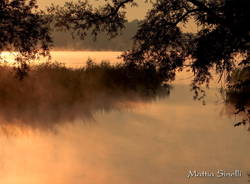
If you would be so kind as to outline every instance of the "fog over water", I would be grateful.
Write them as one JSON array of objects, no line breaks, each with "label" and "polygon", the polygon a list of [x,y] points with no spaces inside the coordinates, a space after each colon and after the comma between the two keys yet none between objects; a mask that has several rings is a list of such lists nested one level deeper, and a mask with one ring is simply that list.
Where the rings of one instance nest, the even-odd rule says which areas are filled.
[{"label": "fog over water", "polygon": [[[250,146],[250,134],[246,131],[247,127],[233,128],[233,118],[229,116],[217,89],[213,87],[207,91],[206,103],[205,107],[200,101],[194,101],[189,85],[191,73],[187,72],[178,75],[170,95],[157,94],[149,97],[130,96],[120,93],[119,100],[112,92],[102,93],[101,91],[94,93],[95,97],[88,101],[81,104],[85,105],[85,112],[91,108],[91,118],[86,119],[61,119],[51,128],[40,128],[48,126],[48,122],[38,121],[35,125],[20,121],[16,123],[1,122],[0,147],[0,184],[9,184],[105,184],[178,184],[182,183],[203,184],[240,184],[247,183],[247,174],[250,170]],[[90,57],[97,61],[108,60],[112,63],[118,62],[119,52],[52,52],[52,59],[64,63],[68,67],[76,68],[85,65],[85,61]],[[215,172],[220,169],[227,171],[242,170],[243,177],[231,177],[225,178],[207,177],[187,178],[188,170]],[[39,84],[47,84],[47,73],[44,73],[44,78],[34,80]],[[48,92],[52,89],[60,89],[48,84],[52,88],[43,90]],[[66,109],[62,113],[73,113],[72,109]],[[33,94],[31,89],[27,97]],[[0,84],[8,86],[7,82]],[[62,99],[52,96],[51,101],[55,98]],[[60,117],[69,117],[62,114]],[[6,76],[1,72],[1,77]],[[39,91],[33,89],[33,93]],[[96,108],[99,104],[102,108]],[[108,94],[112,95],[108,99]],[[95,108],[91,107],[95,103]],[[97,102],[93,103],[95,98]]]}]

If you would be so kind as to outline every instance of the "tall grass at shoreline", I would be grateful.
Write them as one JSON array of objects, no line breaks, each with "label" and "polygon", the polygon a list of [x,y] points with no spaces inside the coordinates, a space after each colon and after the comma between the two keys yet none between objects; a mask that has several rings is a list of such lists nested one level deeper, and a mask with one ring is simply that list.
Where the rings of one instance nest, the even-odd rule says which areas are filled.
[{"label": "tall grass at shoreline", "polygon": [[162,86],[163,79],[158,71],[152,66],[148,65],[148,67],[136,65],[132,63],[127,63],[112,65],[107,62],[103,62],[98,65],[89,59],[85,67],[74,69],[65,67],[63,64],[55,63],[46,63],[30,66],[27,76],[20,80],[16,77],[16,72],[12,67],[5,65],[0,65],[0,123],[19,123],[30,126],[41,127],[51,127],[60,122],[72,121],[78,119],[91,118],[93,114],[98,111],[107,111],[119,108],[128,102],[143,101],[151,101],[169,94],[170,86]]}]

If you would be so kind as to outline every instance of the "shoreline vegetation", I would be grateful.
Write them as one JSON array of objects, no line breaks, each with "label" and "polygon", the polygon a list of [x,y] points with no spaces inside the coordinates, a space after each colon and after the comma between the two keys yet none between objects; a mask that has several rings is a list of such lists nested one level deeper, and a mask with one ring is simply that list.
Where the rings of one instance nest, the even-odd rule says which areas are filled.
[{"label": "shoreline vegetation", "polygon": [[[5,63],[0,64],[0,104],[3,108],[0,111],[1,121],[8,123],[21,123],[25,122],[25,125],[32,126],[40,126],[38,122],[47,122],[41,127],[51,128],[57,123],[65,121],[72,121],[76,119],[88,119],[93,118],[93,113],[100,111],[107,111],[123,107],[127,104],[142,101],[152,101],[169,95],[171,89],[170,85],[164,83],[165,79],[153,64],[148,63],[120,62],[114,62],[104,61],[96,63],[93,59],[88,59],[85,66],[78,68],[69,67],[62,63],[49,61],[45,62],[28,64],[26,70],[21,70]],[[235,121],[234,126],[244,125],[248,125],[250,121],[250,66],[235,69],[228,78],[228,86],[222,90],[222,95],[230,115],[239,115],[240,121]],[[250,125],[248,130],[250,131]]]},{"label": "shoreline vegetation", "polygon": [[133,63],[123,63],[112,65],[106,61],[99,64],[94,63],[92,60],[88,60],[86,66],[79,68],[69,68],[60,63],[48,62],[30,66],[26,75],[22,80],[18,79],[17,74],[13,67],[4,64],[0,65],[0,106],[2,107],[0,111],[1,123],[9,125],[21,125],[39,128],[53,128],[57,123],[73,121],[77,119],[87,119],[92,118],[94,113],[100,111],[108,111],[124,107],[131,102],[133,103],[143,101],[149,102],[168,95],[171,88],[169,85],[162,85],[163,79],[160,74],[153,65],[137,65]]}]

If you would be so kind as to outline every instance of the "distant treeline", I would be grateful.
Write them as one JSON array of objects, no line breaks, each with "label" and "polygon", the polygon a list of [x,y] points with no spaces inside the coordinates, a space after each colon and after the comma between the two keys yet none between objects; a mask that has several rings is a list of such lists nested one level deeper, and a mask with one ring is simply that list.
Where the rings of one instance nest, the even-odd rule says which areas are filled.
[{"label": "distant treeline", "polygon": [[54,49],[59,50],[106,50],[121,51],[130,49],[132,45],[132,38],[136,32],[139,22],[138,20],[134,20],[125,24],[126,28],[122,31],[121,35],[119,35],[113,39],[109,39],[108,36],[103,33],[100,33],[97,37],[96,41],[93,41],[93,37],[91,35],[87,35],[85,39],[83,40],[76,36],[73,38],[71,33],[69,32],[55,32],[53,33],[54,45]]}]

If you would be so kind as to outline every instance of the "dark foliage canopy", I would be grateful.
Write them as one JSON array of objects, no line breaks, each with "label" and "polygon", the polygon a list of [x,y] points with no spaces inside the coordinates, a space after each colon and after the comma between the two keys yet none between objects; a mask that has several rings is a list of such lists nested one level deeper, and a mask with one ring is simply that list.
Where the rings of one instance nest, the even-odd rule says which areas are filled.
[{"label": "dark foliage canopy", "polygon": [[5,51],[13,51],[18,53],[18,57],[15,59],[21,63],[30,59],[33,59],[37,56],[41,55],[45,56],[49,55],[49,48],[52,41],[49,32],[49,27],[48,23],[49,19],[45,16],[43,12],[38,10],[36,0],[0,0],[0,52]]}]

